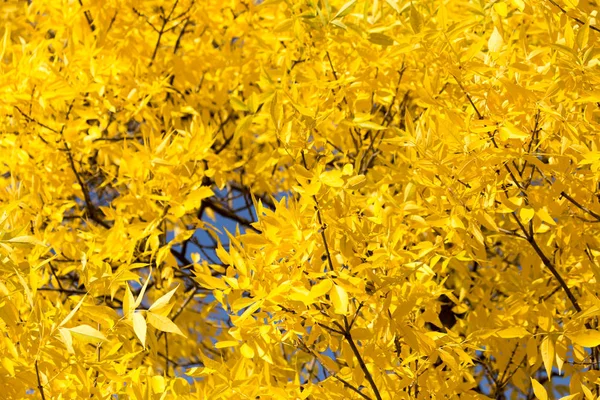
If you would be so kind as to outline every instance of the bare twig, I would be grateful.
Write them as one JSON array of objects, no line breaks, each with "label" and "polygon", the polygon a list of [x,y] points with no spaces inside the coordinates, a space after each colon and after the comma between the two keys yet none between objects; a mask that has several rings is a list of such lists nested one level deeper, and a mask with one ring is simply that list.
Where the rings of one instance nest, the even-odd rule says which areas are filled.
[{"label": "bare twig", "polygon": [[359,350],[354,341],[350,332],[349,327],[350,327],[346,318],[345,317],[346,330],[344,333],[344,337],[350,346],[354,354],[358,361],[361,368],[375,395],[378,400],[383,400],[377,386],[361,355]]},{"label": "bare twig", "polygon": [[597,213],[591,210],[578,202],[572,197],[565,192],[561,190],[561,196],[565,198],[581,210],[585,212],[596,219],[598,221],[600,221],[600,214]]},{"label": "bare twig", "polygon": [[[564,14],[568,17],[572,19],[582,25],[582,26],[586,24],[584,21],[577,17],[569,15],[568,11],[566,10],[561,6],[553,0],[549,0],[552,4],[558,8]],[[600,28],[594,26],[590,24],[589,28],[597,32],[600,32]]]},{"label": "bare twig", "polygon": [[[334,268],[331,255],[327,241],[325,233],[326,227],[323,222],[323,219],[320,210],[319,204],[316,195],[313,195],[313,199],[315,203],[320,230],[329,266],[331,271],[334,271]],[[305,157],[303,152],[301,152],[303,162],[305,169],[308,169]]]},{"label": "bare twig", "polygon": [[43,387],[41,383],[40,375],[38,366],[38,362],[36,359],[35,364],[36,375],[37,377],[38,389],[40,392],[42,400],[45,400],[46,398],[44,392]]},{"label": "bare twig", "polygon": [[581,312],[582,310],[577,300],[570,289],[565,281],[560,274],[557,269],[551,261],[545,254],[536,241],[533,235],[529,233],[517,215],[516,212],[512,212],[512,216],[520,227],[527,240],[538,255],[542,261],[544,265],[548,268],[557,280],[562,288],[565,292],[571,303],[577,312]]},{"label": "bare twig", "polygon": [[[83,12],[85,16],[88,24],[92,32],[94,32],[96,28],[95,27],[93,19],[89,10],[87,10]],[[79,0],[79,3],[81,7],[84,7],[83,4],[82,0]]]}]

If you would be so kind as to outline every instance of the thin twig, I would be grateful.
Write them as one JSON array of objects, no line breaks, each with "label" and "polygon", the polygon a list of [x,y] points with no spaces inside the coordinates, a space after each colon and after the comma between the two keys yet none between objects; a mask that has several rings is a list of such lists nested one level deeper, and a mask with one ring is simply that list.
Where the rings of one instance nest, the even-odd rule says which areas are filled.
[{"label": "thin twig", "polygon": [[598,214],[588,208],[584,206],[578,202],[564,191],[561,191],[561,196],[565,198],[570,202],[580,209],[596,219],[596,220],[600,221],[600,214]]},{"label": "thin twig", "polygon": [[533,235],[530,235],[528,231],[524,226],[515,212],[512,212],[512,216],[520,227],[527,240],[538,255],[542,261],[544,265],[548,268],[557,280],[562,288],[565,292],[571,303],[577,312],[581,312],[582,310],[577,300],[568,286],[556,268],[551,261],[545,254],[536,241]]},{"label": "thin twig", "polygon": [[332,374],[332,376],[343,384],[344,384],[344,386],[350,389],[358,394],[365,399],[370,400],[371,400],[371,397],[363,393],[357,388],[352,385],[348,382],[338,376],[334,374]]},{"label": "thin twig", "polygon": [[[323,219],[320,211],[320,207],[316,195],[313,195],[313,199],[315,202],[317,214],[318,222],[319,222],[320,230],[329,266],[331,271],[334,271],[334,268],[331,255],[325,233],[326,227],[323,223]],[[303,162],[305,169],[308,169],[306,160],[303,152],[301,152]]]},{"label": "thin twig", "polygon": [[[567,11],[553,0],[549,0],[552,4],[558,8],[564,14],[568,17],[574,20],[580,24],[585,25],[586,23],[582,20],[580,18],[569,15]],[[589,28],[595,31],[600,32],[600,28],[594,26],[590,24]]]},{"label": "thin twig", "polygon": [[37,378],[38,388],[40,392],[42,400],[45,400],[46,398],[44,392],[43,387],[41,383],[39,370],[38,366],[38,362],[39,361],[35,360],[35,367]]},{"label": "thin twig", "polygon": [[[87,10],[83,12],[85,16],[88,24],[92,32],[94,32],[96,28],[95,27],[93,19],[89,10]],[[79,3],[81,7],[84,7],[82,1],[83,0],[79,0]]]},{"label": "thin twig", "polygon": [[478,119],[482,120],[483,119],[483,115],[481,114],[471,98],[469,94],[464,87],[460,81],[457,77],[453,75],[453,76],[460,87],[466,96],[471,105],[476,113],[478,117]]},{"label": "thin twig", "polygon": [[[199,289],[200,288],[193,288],[190,293],[183,303],[180,307],[170,319],[174,322],[181,314],[191,301],[193,298],[197,293]],[[161,338],[162,335],[166,335],[165,331],[161,331],[158,336],[157,340]]]},{"label": "thin twig", "polygon": [[[356,345],[349,330],[347,329],[344,333],[344,338],[346,339],[359,363],[360,366],[375,395],[378,400],[383,400],[377,386],[361,355],[359,350]],[[349,328],[346,318],[345,320],[348,329]]]}]

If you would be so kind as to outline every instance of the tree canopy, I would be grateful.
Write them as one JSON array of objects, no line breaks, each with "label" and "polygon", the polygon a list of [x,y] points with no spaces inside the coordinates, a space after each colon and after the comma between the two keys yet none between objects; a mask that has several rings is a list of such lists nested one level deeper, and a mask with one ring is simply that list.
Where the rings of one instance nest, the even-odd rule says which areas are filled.
[{"label": "tree canopy", "polygon": [[600,26],[597,0],[221,0],[31,0],[1,3],[0,14],[0,397],[7,399],[521,399],[596,399],[600,394],[600,67]]}]

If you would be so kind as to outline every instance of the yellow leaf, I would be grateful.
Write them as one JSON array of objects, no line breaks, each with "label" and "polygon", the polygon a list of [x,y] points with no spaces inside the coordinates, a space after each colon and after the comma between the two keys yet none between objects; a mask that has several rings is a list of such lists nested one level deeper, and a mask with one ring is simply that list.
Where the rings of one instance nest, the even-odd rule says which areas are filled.
[{"label": "yellow leaf", "polygon": [[157,375],[159,376],[153,376],[151,379],[152,392],[155,394],[162,394],[164,393],[166,389],[166,385],[164,377]]},{"label": "yellow leaf", "polygon": [[495,53],[499,52],[501,50],[504,43],[502,36],[498,30],[495,26],[494,29],[488,41],[488,48],[490,52]]},{"label": "yellow leaf", "polygon": [[77,311],[81,306],[87,295],[84,295],[78,303],[73,309],[63,320],[59,325],[59,327],[61,327],[65,325],[75,314]]},{"label": "yellow leaf", "polygon": [[169,302],[179,286],[177,286],[172,290],[162,296],[153,303],[148,310],[156,314],[160,314],[164,316],[169,312],[173,305],[168,303]]},{"label": "yellow leaf", "polygon": [[548,398],[547,392],[543,385],[533,378],[530,378],[531,380],[533,391],[537,399],[542,400],[547,400]]},{"label": "yellow leaf", "polygon": [[475,214],[476,219],[477,217],[478,222],[486,228],[493,231],[498,231],[498,227],[493,218],[487,212],[483,211],[476,213]]},{"label": "yellow leaf", "polygon": [[391,7],[398,13],[401,13],[402,10],[400,8],[398,4],[398,0],[386,0],[386,3]]},{"label": "yellow leaf", "polygon": [[597,330],[586,330],[573,334],[566,334],[572,342],[583,347],[592,348],[600,345],[600,332]]},{"label": "yellow leaf", "polygon": [[573,393],[575,394],[568,395],[560,398],[559,400],[572,400],[579,397],[580,395],[580,393]]},{"label": "yellow leaf", "polygon": [[534,365],[537,361],[537,344],[536,340],[534,336],[531,336],[528,340],[526,347],[528,365],[530,366]]},{"label": "yellow leaf", "polygon": [[5,242],[19,244],[28,244],[33,245],[46,246],[46,244],[44,243],[32,236],[19,236],[3,241]]},{"label": "yellow leaf", "polygon": [[540,351],[544,366],[547,373],[547,376],[551,376],[551,373],[555,354],[554,353],[554,343],[548,335],[542,341],[540,348]]},{"label": "yellow leaf", "polygon": [[342,178],[342,171],[338,170],[333,170],[329,171],[322,172],[319,176],[319,180],[326,185],[332,187],[341,187],[344,185],[344,181]]},{"label": "yellow leaf", "polygon": [[569,8],[573,8],[573,9],[577,7],[578,6],[579,0],[564,0],[564,2],[568,9]]},{"label": "yellow leaf", "polygon": [[123,309],[124,315],[126,319],[130,319],[132,314],[135,309],[135,305],[134,307],[135,301],[133,295],[128,284],[126,283],[125,282],[126,290],[125,288],[126,292],[125,295],[123,299]]},{"label": "yellow leaf", "polygon": [[511,1],[515,7],[516,7],[522,12],[525,8],[526,4],[525,6],[524,0],[511,0]]},{"label": "yellow leaf", "polygon": [[146,348],[145,344],[147,327],[146,322],[143,316],[139,312],[135,312],[132,317],[133,323],[133,328],[136,335],[142,344],[144,348]]},{"label": "yellow leaf", "polygon": [[501,139],[505,140],[510,139],[517,139],[521,140],[528,139],[531,135],[521,130],[514,125],[506,121],[503,126],[500,130],[500,135]]},{"label": "yellow leaf", "polygon": [[228,252],[224,249],[220,243],[219,243],[215,251],[216,254],[223,263],[231,265],[232,264],[231,257],[230,257]]},{"label": "yellow leaf", "polygon": [[29,303],[30,307],[32,308],[34,307],[33,296],[33,295],[26,281],[16,269],[14,269],[15,272],[19,281],[19,282],[23,288]]},{"label": "yellow leaf", "polygon": [[[376,44],[384,46],[390,46],[394,44],[394,40],[390,37],[384,34],[378,33],[370,33],[368,37],[368,40],[373,43]],[[365,126],[364,127],[364,128],[369,129],[374,129],[369,127]],[[365,123],[360,123],[363,124]]]},{"label": "yellow leaf", "polygon": [[536,213],[540,219],[544,222],[549,225],[556,225],[556,223],[552,217],[550,215],[547,210],[547,209],[546,205],[536,211]]},{"label": "yellow leaf", "polygon": [[346,315],[348,312],[348,294],[344,288],[336,284],[334,284],[330,292],[330,297],[332,302],[334,306],[335,312],[337,314]]},{"label": "yellow leaf", "polygon": [[73,328],[69,328],[70,332],[75,334],[86,340],[91,342],[106,341],[107,339],[101,332],[94,328],[86,324],[84,324]]},{"label": "yellow leaf", "polygon": [[515,327],[507,328],[497,332],[496,335],[502,338],[522,338],[530,335],[530,334],[525,328],[516,326],[518,327]]},{"label": "yellow leaf", "polygon": [[133,309],[137,309],[137,308],[141,303],[149,282],[152,275],[152,269],[150,266],[148,276],[146,280],[146,281],[142,287],[138,296],[133,306]]},{"label": "yellow leaf", "polygon": [[371,121],[362,121],[364,122],[359,122],[355,124],[358,127],[363,129],[374,130],[383,130],[387,129],[385,127]]},{"label": "yellow leaf", "polygon": [[233,347],[238,346],[240,343],[237,341],[222,341],[215,343],[215,348],[221,349],[219,348]]},{"label": "yellow leaf", "polygon": [[521,223],[526,224],[532,219],[535,214],[535,210],[533,208],[529,207],[524,207],[519,210],[519,218],[520,216]]},{"label": "yellow leaf", "polygon": [[72,336],[70,331],[66,328],[59,328],[59,333],[63,342],[67,348],[67,350],[70,354],[74,354],[74,351],[72,341]]},{"label": "yellow leaf", "polygon": [[184,207],[186,212],[199,207],[202,200],[214,196],[214,192],[207,186],[203,186],[195,190],[191,191],[184,201]]},{"label": "yellow leaf", "polygon": [[353,190],[354,190],[358,189],[362,187],[366,181],[366,179],[365,175],[360,174],[362,175],[357,175],[349,178],[347,182],[347,188]]},{"label": "yellow leaf", "polygon": [[185,336],[178,327],[178,326],[165,316],[148,311],[147,316],[147,322],[154,327],[159,330],[164,332],[173,333],[180,335],[185,337]]},{"label": "yellow leaf", "polygon": [[332,286],[332,281],[329,279],[324,279],[315,285],[311,287],[310,292],[310,297],[314,299],[315,299],[324,295],[328,292],[329,292]]},{"label": "yellow leaf", "polygon": [[211,289],[220,289],[224,290],[227,289],[227,286],[223,280],[215,277],[211,276],[213,275],[202,274],[204,273],[197,275],[196,280],[202,282],[198,282],[204,285]]},{"label": "yellow leaf", "polygon": [[418,33],[421,31],[423,23],[423,18],[416,8],[413,6],[411,6],[410,15],[410,21],[411,29],[412,27],[414,33]]},{"label": "yellow leaf", "polygon": [[355,5],[357,1],[358,0],[351,0],[340,7],[340,8],[336,14],[333,18],[334,20],[338,18],[340,18],[350,13]]},{"label": "yellow leaf", "polygon": [[508,12],[508,9],[506,3],[502,2],[499,2],[494,4],[494,10],[502,17],[506,17]]},{"label": "yellow leaf", "polygon": [[246,343],[245,343],[241,346],[240,350],[242,355],[247,358],[253,358],[255,354],[255,352],[253,348]]}]

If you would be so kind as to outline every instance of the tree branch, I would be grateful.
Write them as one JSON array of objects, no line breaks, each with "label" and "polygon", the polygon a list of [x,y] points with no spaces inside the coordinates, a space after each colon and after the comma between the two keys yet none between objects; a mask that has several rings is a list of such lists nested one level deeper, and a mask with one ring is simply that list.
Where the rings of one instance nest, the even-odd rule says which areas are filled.
[{"label": "tree branch", "polygon": [[[354,354],[358,361],[361,368],[375,395],[378,400],[382,400],[381,395],[374,380],[363,359],[353,339],[349,330],[344,331],[344,337],[348,342]],[[347,319],[345,319],[346,324],[347,326]]]},{"label": "tree branch", "polygon": [[46,398],[44,392],[43,387],[41,383],[40,375],[38,365],[38,360],[35,360],[35,367],[37,379],[38,387],[38,389],[40,392],[42,400],[45,400]]}]

